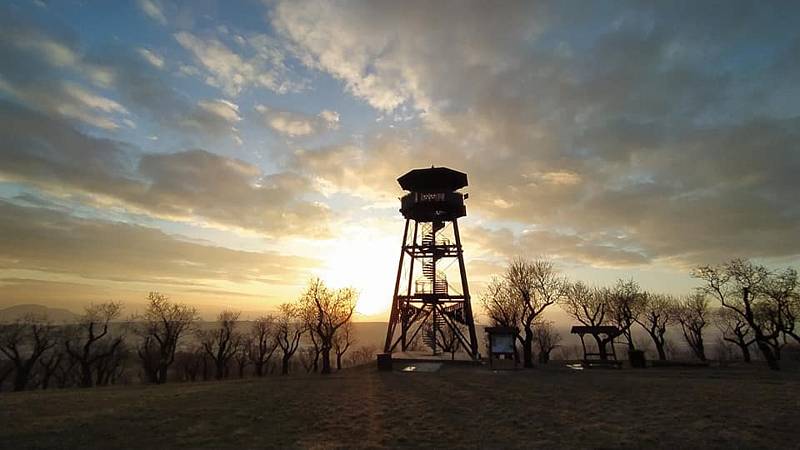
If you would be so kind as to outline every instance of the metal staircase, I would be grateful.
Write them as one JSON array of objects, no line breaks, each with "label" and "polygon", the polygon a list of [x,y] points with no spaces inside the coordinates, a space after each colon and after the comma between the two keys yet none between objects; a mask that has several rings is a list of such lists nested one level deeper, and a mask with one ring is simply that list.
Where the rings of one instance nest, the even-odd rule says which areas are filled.
[{"label": "metal staircase", "polygon": [[[417,293],[428,294],[448,294],[448,284],[445,272],[435,270],[435,260],[439,258],[434,248],[433,253],[433,257],[423,262],[422,267],[423,279],[417,280],[415,284]],[[449,245],[449,241],[445,238],[436,239],[436,232],[444,227],[444,224],[440,222],[435,222],[423,225],[423,235],[421,241],[423,247],[434,247],[437,245]]]}]

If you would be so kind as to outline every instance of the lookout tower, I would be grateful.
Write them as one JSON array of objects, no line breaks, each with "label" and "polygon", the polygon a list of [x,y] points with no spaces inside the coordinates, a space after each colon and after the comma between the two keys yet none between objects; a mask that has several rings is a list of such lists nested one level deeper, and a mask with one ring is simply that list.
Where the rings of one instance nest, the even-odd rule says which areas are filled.
[{"label": "lookout tower", "polygon": [[[457,191],[468,185],[466,173],[443,167],[413,169],[398,179],[400,186],[409,193],[402,197],[400,211],[406,220],[384,352],[391,353],[399,347],[405,352],[419,335],[435,356],[440,351],[453,351],[457,344],[474,359],[478,357],[478,347],[457,219],[466,215],[464,200],[469,196]],[[453,271],[449,281],[446,271],[457,262],[457,280]]]}]

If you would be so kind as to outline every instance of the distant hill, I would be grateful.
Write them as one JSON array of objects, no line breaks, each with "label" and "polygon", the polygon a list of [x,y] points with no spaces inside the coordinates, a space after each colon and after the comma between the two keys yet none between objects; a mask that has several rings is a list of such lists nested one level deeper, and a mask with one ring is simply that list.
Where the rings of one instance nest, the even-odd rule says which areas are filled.
[{"label": "distant hill", "polygon": [[0,322],[4,322],[13,321],[22,318],[27,315],[44,316],[49,320],[55,323],[72,322],[79,316],[68,310],[60,308],[52,308],[36,304],[24,304],[22,305],[15,305],[4,309],[0,309]]}]

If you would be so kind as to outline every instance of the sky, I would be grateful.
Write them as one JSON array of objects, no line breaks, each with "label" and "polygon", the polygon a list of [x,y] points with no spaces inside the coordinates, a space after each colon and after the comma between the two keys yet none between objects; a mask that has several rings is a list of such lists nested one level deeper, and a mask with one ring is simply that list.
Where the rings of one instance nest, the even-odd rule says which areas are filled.
[{"label": "sky", "polygon": [[745,256],[775,267],[796,266],[800,256],[800,26],[800,4],[792,2],[508,1],[216,1],[212,0],[62,1],[6,0],[0,3],[0,308],[25,302],[77,309],[91,302],[119,300],[135,312],[149,291],[161,291],[212,316],[223,307],[256,314],[297,298],[311,276],[318,276],[334,287],[352,286],[359,290],[358,320],[385,319],[390,304],[404,222],[399,212],[397,177],[413,168],[445,165],[469,174],[467,214],[459,223],[475,303],[485,282],[515,256],[551,259],[566,276],[599,285],[632,277],[648,290],[684,295],[699,284],[688,275],[693,267]]}]

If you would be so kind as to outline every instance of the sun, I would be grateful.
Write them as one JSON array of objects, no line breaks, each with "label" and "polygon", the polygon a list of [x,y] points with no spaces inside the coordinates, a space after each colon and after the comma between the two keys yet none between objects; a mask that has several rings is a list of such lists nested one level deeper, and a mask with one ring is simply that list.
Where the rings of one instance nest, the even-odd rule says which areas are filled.
[{"label": "sun", "polygon": [[330,242],[322,251],[320,258],[326,262],[318,275],[332,287],[352,286],[357,289],[360,295],[356,307],[357,321],[359,318],[369,320],[377,319],[382,315],[388,317],[397,269],[400,247],[398,238],[389,236],[382,230],[364,227],[349,227],[343,236]]}]

